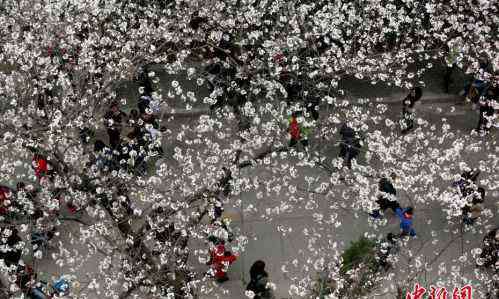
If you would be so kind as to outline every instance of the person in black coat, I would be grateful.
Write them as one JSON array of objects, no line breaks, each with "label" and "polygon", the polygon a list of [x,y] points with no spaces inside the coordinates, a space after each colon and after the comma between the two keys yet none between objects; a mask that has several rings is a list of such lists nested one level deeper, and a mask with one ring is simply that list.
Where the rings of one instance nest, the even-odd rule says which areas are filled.
[{"label": "person in black coat", "polygon": [[151,97],[153,90],[154,92],[153,85],[150,78],[149,77],[149,68],[147,65],[143,67],[138,76],[139,86],[143,88],[143,95],[146,96]]},{"label": "person in black coat", "polygon": [[400,122],[401,127],[402,131],[402,135],[407,133],[414,128],[415,108],[415,104],[421,99],[422,95],[422,91],[421,87],[415,87],[403,101],[402,103],[403,105],[402,118]]},{"label": "person in black coat", "polygon": [[112,149],[116,149],[120,144],[120,136],[122,127],[122,123],[127,116],[124,112],[120,110],[118,102],[113,102],[110,107],[110,109],[104,116],[106,122],[107,130],[109,137],[109,143]]},{"label": "person in black coat", "polygon": [[499,101],[499,86],[491,86],[487,91],[486,95],[478,100],[479,108],[479,121],[477,126],[476,131],[480,133],[488,133],[492,126],[491,122],[489,119],[493,117],[495,112],[494,103]]},{"label": "person in black coat", "polygon": [[[145,95],[143,95],[139,97],[137,104],[138,110],[139,110],[141,115],[146,114],[148,108],[149,110],[150,108],[150,104],[152,99],[151,96]],[[135,115],[135,112],[134,113]]]},{"label": "person in black coat", "polygon": [[489,268],[487,267],[495,268],[496,272],[499,272],[499,268],[496,266],[499,261],[499,226],[487,233],[483,240],[482,251],[480,255],[481,262],[477,265]]},{"label": "person in black coat", "polygon": [[459,180],[453,183],[452,186],[458,188],[458,190],[463,198],[464,198],[473,193],[477,186],[476,185],[478,177],[480,174],[480,170],[478,169],[472,169],[470,170],[464,171],[460,176]]},{"label": "person in black coat", "polygon": [[18,247],[22,240],[19,236],[16,228],[13,228],[8,237],[2,237],[0,240],[0,248],[4,248],[0,250],[0,259],[4,260],[4,263],[9,267],[18,263],[21,258],[22,254],[22,249]]},{"label": "person in black coat", "polygon": [[253,299],[275,299],[272,289],[268,288],[268,274],[265,270],[265,264],[262,260],[258,260],[251,266],[250,271],[250,281],[246,289],[248,291],[252,291],[255,295]]},{"label": "person in black coat", "polygon": [[360,152],[361,145],[360,141],[360,137],[356,131],[345,123],[344,123],[340,130],[340,134],[342,139],[340,143],[340,157],[344,158],[345,165],[349,168],[351,168],[351,161],[357,157]]},{"label": "person in black coat", "polygon": [[390,269],[392,265],[388,262],[390,256],[394,254],[397,249],[397,239],[393,233],[388,233],[386,239],[382,240],[377,244],[376,257],[377,262],[376,267],[377,270],[386,270]]},{"label": "person in black coat", "polygon": [[389,208],[395,213],[396,209],[401,207],[396,198],[397,193],[392,183],[396,178],[396,174],[391,172],[390,178],[386,177],[381,178],[378,184],[378,189],[380,193],[376,202],[379,206],[379,209],[375,210],[370,215],[375,218],[381,217],[380,210],[384,211]]}]

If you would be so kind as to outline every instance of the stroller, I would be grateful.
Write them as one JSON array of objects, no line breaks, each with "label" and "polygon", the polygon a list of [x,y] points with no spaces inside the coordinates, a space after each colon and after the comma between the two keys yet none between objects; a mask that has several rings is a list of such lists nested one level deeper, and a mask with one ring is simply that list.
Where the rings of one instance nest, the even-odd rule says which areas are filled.
[{"label": "stroller", "polygon": [[65,296],[69,294],[70,287],[70,283],[62,277],[50,284],[44,281],[41,281],[31,288],[28,295],[32,299],[46,299],[57,298],[57,296]]}]

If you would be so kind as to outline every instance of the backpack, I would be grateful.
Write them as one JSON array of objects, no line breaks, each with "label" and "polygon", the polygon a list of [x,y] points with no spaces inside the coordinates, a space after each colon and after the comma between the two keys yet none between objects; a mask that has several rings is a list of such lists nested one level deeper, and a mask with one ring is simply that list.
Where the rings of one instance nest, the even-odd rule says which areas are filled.
[{"label": "backpack", "polygon": [[53,290],[59,294],[68,295],[70,286],[68,281],[63,278],[60,278],[60,279],[54,282],[52,286]]}]

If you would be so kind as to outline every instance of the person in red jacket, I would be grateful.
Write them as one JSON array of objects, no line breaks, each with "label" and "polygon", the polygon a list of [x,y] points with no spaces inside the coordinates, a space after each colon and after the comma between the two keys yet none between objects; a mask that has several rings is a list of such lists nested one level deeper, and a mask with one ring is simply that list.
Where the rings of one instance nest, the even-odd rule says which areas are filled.
[{"label": "person in red jacket", "polygon": [[226,251],[225,247],[224,242],[221,242],[212,249],[210,251],[210,260],[209,265],[210,263],[213,270],[215,278],[216,278],[217,282],[222,283],[229,279],[227,275],[228,266],[234,262],[238,258],[229,251]]},{"label": "person in red jacket", "polygon": [[48,173],[48,164],[46,159],[42,156],[38,154],[35,154],[33,160],[33,165],[35,172],[36,177],[39,179],[44,176]]},{"label": "person in red jacket", "polygon": [[0,186],[0,215],[2,215],[7,214],[9,206],[11,205],[11,197],[12,193],[10,189],[10,188],[4,186]]},{"label": "person in red jacket", "polygon": [[295,144],[299,141],[301,137],[300,132],[300,127],[297,121],[297,114],[295,113],[294,112],[289,121],[289,132],[291,136],[291,139],[290,144]]},{"label": "person in red jacket", "polygon": [[307,150],[308,142],[308,135],[311,129],[304,127],[304,124],[299,124],[298,119],[303,113],[296,111],[292,113],[291,117],[288,118],[288,122],[289,126],[288,131],[290,135],[289,147],[294,147],[299,141],[305,150]]}]

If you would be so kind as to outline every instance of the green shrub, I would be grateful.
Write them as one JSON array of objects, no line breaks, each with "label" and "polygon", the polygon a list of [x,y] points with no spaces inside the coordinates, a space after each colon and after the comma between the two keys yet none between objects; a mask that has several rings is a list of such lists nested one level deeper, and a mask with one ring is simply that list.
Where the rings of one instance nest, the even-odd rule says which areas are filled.
[{"label": "green shrub", "polygon": [[[343,262],[340,266],[340,276],[341,284],[331,279],[324,273],[320,275],[316,280],[312,292],[317,298],[325,298],[326,295],[334,293],[340,298],[359,298],[368,294],[378,284],[376,279],[378,268],[376,265],[376,241],[362,237],[355,241],[351,242],[350,246],[346,248],[342,255]],[[349,270],[355,270],[354,273],[350,273]]]},{"label": "green shrub", "polygon": [[366,262],[370,266],[374,266],[375,258],[374,259],[375,241],[362,237],[359,240],[351,242],[351,246],[346,249],[342,255],[343,261],[341,269],[341,273],[345,273],[361,263]]}]

